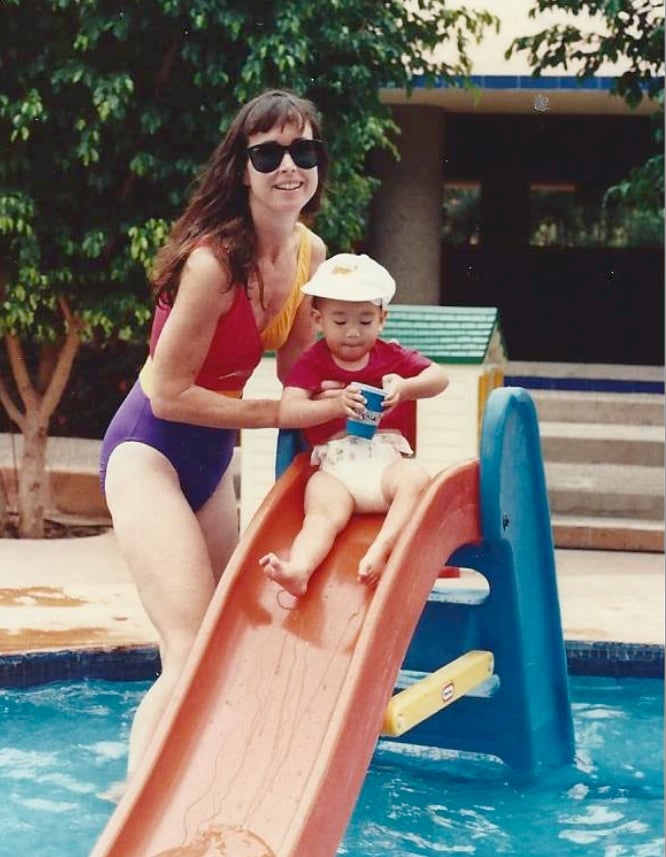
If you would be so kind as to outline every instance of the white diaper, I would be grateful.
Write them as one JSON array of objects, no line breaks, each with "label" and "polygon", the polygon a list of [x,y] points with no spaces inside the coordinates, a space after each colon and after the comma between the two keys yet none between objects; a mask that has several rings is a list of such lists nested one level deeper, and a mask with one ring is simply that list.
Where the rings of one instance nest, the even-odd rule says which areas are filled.
[{"label": "white diaper", "polygon": [[311,463],[319,466],[322,471],[332,474],[344,484],[354,499],[357,511],[363,513],[385,512],[388,507],[381,489],[382,474],[388,465],[404,456],[413,456],[413,451],[405,438],[398,432],[378,432],[370,439],[347,435],[316,446],[312,450]]}]

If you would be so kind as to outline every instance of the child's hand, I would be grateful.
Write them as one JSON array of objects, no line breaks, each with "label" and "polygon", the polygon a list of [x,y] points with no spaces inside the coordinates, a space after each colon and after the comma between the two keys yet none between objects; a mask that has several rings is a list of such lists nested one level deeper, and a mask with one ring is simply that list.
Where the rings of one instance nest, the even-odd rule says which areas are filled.
[{"label": "child's hand", "polygon": [[403,400],[403,395],[404,379],[403,377],[393,373],[382,376],[382,384],[385,394],[383,404],[384,412],[393,408]]}]

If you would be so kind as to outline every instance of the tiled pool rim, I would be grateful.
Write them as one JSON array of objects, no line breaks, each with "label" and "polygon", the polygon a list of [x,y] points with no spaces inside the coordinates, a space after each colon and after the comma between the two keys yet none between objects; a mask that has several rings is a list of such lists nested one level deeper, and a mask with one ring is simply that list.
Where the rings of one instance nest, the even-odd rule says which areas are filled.
[{"label": "tiled pool rim", "polygon": [[594,393],[635,393],[664,395],[665,389],[665,382],[659,381],[636,379],[589,378],[567,377],[563,378],[540,376],[528,376],[515,374],[505,376],[503,385],[521,387],[533,390],[545,390],[570,391]]},{"label": "tiled pool rim", "polygon": [[[134,646],[91,649],[77,649],[42,652],[28,652],[0,655],[0,687],[9,688],[29,687],[53,682],[88,680],[127,681],[151,681],[158,675],[160,667],[158,648],[151,646]],[[569,675],[579,675],[648,678],[664,678],[664,647],[656,644],[635,644],[619,642],[603,642],[565,641]]]}]

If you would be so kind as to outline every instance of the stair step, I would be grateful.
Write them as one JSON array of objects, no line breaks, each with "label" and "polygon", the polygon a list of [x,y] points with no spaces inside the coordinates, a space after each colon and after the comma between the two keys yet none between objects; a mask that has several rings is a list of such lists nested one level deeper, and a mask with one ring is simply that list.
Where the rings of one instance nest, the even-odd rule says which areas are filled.
[{"label": "stair step", "polygon": [[584,549],[653,552],[657,553],[664,552],[664,524],[660,521],[601,516],[588,517],[553,514],[551,518],[554,544],[558,548],[571,548]]},{"label": "stair step", "polygon": [[664,552],[664,425],[665,421],[664,366],[654,366],[530,363],[510,361],[505,372],[506,381],[527,388],[537,410],[555,546],[562,548]]},{"label": "stair step", "polygon": [[547,390],[528,390],[534,402],[541,422],[557,421],[568,422],[595,422],[603,424],[628,424],[648,426],[664,426],[664,413],[665,399],[663,395],[646,393],[604,393],[577,391]]},{"label": "stair step", "polygon": [[645,519],[658,521],[664,518],[664,488],[663,469],[659,467],[614,464],[592,465],[580,463],[553,462],[545,460],[545,471],[551,510],[552,514],[591,515]]},{"label": "stair step", "polygon": [[544,458],[548,461],[625,464],[651,466],[664,466],[664,427],[653,425],[636,425],[613,423],[608,424],[584,422],[541,422],[540,433]]}]

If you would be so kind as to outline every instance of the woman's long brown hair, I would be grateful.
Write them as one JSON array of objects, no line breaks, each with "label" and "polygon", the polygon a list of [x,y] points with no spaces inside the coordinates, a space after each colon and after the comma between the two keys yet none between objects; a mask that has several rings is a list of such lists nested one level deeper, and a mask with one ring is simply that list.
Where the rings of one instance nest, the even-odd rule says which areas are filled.
[{"label": "woman's long brown hair", "polygon": [[[195,190],[183,214],[173,225],[166,243],[157,254],[151,278],[158,302],[173,304],[185,261],[195,247],[205,242],[228,271],[231,284],[246,288],[250,275],[256,272],[256,237],[248,205],[248,190],[243,181],[247,158],[246,151],[250,135],[292,123],[303,129],[308,122],[315,138],[321,138],[321,122],[315,104],[286,90],[268,90],[245,104],[238,113],[225,136],[200,174]],[[316,192],[303,209],[303,215],[314,214],[319,209],[327,174],[327,163],[326,158],[319,166],[319,180]]]}]

